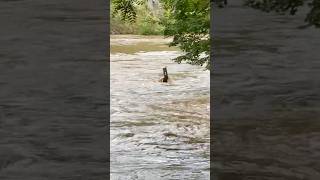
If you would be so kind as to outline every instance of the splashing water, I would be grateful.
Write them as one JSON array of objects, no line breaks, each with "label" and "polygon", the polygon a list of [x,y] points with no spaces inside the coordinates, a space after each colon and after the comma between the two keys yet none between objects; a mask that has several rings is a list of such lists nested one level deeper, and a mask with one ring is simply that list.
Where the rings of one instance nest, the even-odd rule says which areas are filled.
[{"label": "splashing water", "polygon": [[[157,37],[127,36],[112,36],[111,41],[111,144],[111,179],[209,179],[209,144],[210,140],[209,111],[209,87],[210,81],[209,72],[200,67],[183,64],[177,64],[171,60],[181,53],[176,49],[165,46],[170,40]],[[170,83],[160,83],[159,80],[162,76],[162,69],[167,66]]]}]

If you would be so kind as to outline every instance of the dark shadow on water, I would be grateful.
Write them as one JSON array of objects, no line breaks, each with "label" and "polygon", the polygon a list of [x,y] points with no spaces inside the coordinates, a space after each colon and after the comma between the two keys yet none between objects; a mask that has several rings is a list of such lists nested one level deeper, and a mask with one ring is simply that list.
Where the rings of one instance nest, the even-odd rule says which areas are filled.
[{"label": "dark shadow on water", "polygon": [[312,28],[300,29],[296,27],[304,24],[303,20],[305,13],[301,12],[296,18],[269,13],[265,13],[241,6],[237,1],[230,1],[237,6],[230,6],[225,9],[216,9],[214,22],[215,32],[214,55],[215,68],[213,77],[211,77],[213,101],[213,150],[213,159],[212,168],[215,180],[225,180],[234,179],[238,180],[261,179],[275,180],[290,179],[296,180],[301,179],[316,180],[320,178],[320,164],[318,160],[320,156],[320,100],[319,67],[318,53],[320,49],[320,30]]}]

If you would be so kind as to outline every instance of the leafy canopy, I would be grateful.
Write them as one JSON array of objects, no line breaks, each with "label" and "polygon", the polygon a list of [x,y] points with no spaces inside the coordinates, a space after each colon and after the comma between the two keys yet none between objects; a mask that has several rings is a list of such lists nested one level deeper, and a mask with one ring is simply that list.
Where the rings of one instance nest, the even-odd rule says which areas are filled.
[{"label": "leafy canopy", "polygon": [[120,14],[122,18],[122,20],[129,20],[130,22],[134,22],[137,16],[137,9],[136,7],[145,3],[145,0],[112,0],[112,5],[114,5],[113,13],[116,14]]},{"label": "leafy canopy", "polygon": [[185,54],[174,59],[177,63],[186,62],[190,64],[203,66],[204,64],[209,70],[210,66],[210,35],[209,37],[210,29],[210,2],[207,0],[163,0],[162,2],[164,7],[166,11],[164,18],[163,23],[165,27],[164,34],[166,36],[173,36],[173,41],[169,44],[172,46],[179,46],[181,50],[183,50]]},{"label": "leafy canopy", "polygon": [[[172,35],[173,39],[169,46],[177,46],[185,53],[173,60],[179,63],[185,62],[190,64],[204,66],[208,69],[210,69],[210,38],[209,34],[210,30],[210,0],[161,0],[162,7],[164,10],[160,22],[164,27],[164,35],[168,37]],[[143,3],[146,3],[146,0],[114,0],[113,2],[115,9],[115,13],[121,13],[124,20],[134,21],[136,17],[136,6]]]}]

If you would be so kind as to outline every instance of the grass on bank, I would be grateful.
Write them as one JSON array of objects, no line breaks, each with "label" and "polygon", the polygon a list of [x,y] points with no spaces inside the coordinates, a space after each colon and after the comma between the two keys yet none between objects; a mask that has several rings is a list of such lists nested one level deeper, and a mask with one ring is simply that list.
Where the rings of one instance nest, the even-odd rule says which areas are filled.
[{"label": "grass on bank", "polygon": [[160,21],[159,17],[158,17],[151,12],[147,7],[143,6],[142,6],[138,8],[137,13],[137,18],[135,22],[133,23],[127,22],[122,20],[120,16],[121,15],[116,15],[112,14],[112,10],[111,9],[110,21],[111,19],[110,24],[111,34],[125,34],[146,35],[163,35],[164,27],[159,23]]}]

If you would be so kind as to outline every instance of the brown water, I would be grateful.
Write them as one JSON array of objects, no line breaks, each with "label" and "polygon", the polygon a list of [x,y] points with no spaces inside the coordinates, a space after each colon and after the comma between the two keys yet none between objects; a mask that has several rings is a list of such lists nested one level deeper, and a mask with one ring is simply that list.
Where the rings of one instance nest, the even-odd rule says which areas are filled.
[{"label": "brown water", "polygon": [[261,180],[316,180],[320,179],[320,80],[320,63],[319,59],[320,43],[320,30],[312,27],[305,29],[297,28],[304,24],[304,19],[306,12],[302,9],[295,17],[278,15],[274,13],[265,13],[242,6],[242,1],[230,0],[227,8],[214,10],[214,28],[216,40],[214,44],[215,66],[214,76],[211,80],[213,88],[214,108],[213,162],[214,180],[250,180],[254,179]]},{"label": "brown water", "polygon": [[7,180],[75,180],[95,180],[108,179],[107,166],[108,161],[107,150],[107,124],[106,119],[108,115],[106,111],[108,82],[107,76],[106,37],[106,19],[108,15],[106,11],[106,1],[75,0],[59,1],[27,0],[0,0],[0,20],[1,24],[0,34],[0,180]]},{"label": "brown water", "polygon": [[[209,179],[209,143],[210,139],[209,130],[209,87],[210,81],[209,72],[200,67],[183,64],[177,64],[170,60],[181,53],[174,48],[168,48],[166,44],[171,40],[158,37],[124,35],[111,37],[111,117],[111,179],[180,179]],[[158,82],[162,75],[163,66],[167,66],[170,80],[168,84]]]}]

